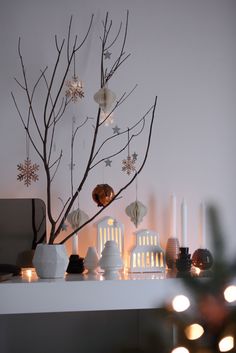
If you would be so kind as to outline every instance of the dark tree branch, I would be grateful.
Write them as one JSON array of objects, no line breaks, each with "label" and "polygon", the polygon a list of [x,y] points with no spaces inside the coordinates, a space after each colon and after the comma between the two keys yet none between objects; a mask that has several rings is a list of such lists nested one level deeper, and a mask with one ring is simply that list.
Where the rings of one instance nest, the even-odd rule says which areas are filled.
[{"label": "dark tree branch", "polygon": [[91,218],[82,225],[76,229],[72,232],[59,243],[63,244],[75,234],[85,227],[85,226],[91,222],[100,214],[107,208],[121,195],[124,190],[128,188],[129,184],[130,186],[136,178],[140,173],[144,167],[147,159],[150,147],[152,132],[155,113],[157,102],[157,97],[155,97],[155,99],[152,111],[152,116],[150,124],[149,134],[145,153],[143,161],[140,167],[133,177],[122,187],[119,190],[115,195],[113,199],[105,206],[101,207],[99,211],[94,214]]}]

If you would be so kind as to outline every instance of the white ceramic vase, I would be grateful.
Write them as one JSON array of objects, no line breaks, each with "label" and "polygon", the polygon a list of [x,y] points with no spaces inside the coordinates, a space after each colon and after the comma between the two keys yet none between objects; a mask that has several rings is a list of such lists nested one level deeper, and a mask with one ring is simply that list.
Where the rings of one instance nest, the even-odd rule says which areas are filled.
[{"label": "white ceramic vase", "polygon": [[69,261],[64,244],[38,244],[36,248],[35,253],[33,259],[33,264],[37,273],[38,277],[43,278],[60,278],[64,277]]},{"label": "white ceramic vase", "polygon": [[123,262],[121,258],[120,252],[116,242],[112,240],[106,242],[105,246],[102,252],[102,256],[99,262],[100,267],[104,270],[104,276],[108,278],[109,279],[115,279],[116,275],[117,275],[119,270],[123,269]]},{"label": "white ceramic vase", "polygon": [[99,259],[98,254],[96,250],[96,248],[91,246],[92,247],[88,247],[87,253],[84,260],[84,265],[86,269],[87,269],[89,274],[97,274],[98,264]]}]

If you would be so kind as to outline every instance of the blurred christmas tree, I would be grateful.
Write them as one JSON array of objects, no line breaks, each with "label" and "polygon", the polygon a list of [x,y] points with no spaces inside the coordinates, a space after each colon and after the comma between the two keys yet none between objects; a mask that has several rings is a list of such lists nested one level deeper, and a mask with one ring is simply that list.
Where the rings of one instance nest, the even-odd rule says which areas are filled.
[{"label": "blurred christmas tree", "polygon": [[138,349],[131,350],[135,352],[182,353],[206,353],[229,352],[236,352],[236,285],[233,285],[236,268],[236,261],[226,261],[227,257],[224,250],[224,239],[216,209],[210,206],[207,211],[208,218],[211,230],[214,259],[214,265],[210,274],[208,277],[202,277],[186,276],[181,279],[188,290],[188,298],[180,294],[166,307],[159,309],[155,312],[156,317],[152,323],[153,331],[148,333],[147,346],[142,350]]}]

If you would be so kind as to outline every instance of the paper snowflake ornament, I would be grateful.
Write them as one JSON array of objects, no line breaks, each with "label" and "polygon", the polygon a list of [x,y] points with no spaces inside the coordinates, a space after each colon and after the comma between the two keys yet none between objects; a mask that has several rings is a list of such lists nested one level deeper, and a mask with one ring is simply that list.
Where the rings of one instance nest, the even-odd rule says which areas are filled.
[{"label": "paper snowflake ornament", "polygon": [[65,94],[67,98],[71,98],[71,99],[74,103],[77,102],[78,99],[82,99],[84,97],[84,93],[82,83],[83,82],[79,81],[77,76],[74,76],[72,79],[67,81],[66,84],[67,89]]},{"label": "paper snowflake ornament", "polygon": [[25,184],[28,188],[29,184],[30,186],[32,181],[36,182],[38,179],[38,174],[36,173],[39,169],[39,165],[37,164],[32,164],[30,159],[28,157],[24,162],[17,165],[17,170],[20,172],[17,176],[17,180],[22,181],[24,182],[24,186]]},{"label": "paper snowflake ornament", "polygon": [[135,164],[135,163],[137,159],[137,155],[136,154],[134,158],[134,155],[130,156],[129,154],[128,157],[122,161],[122,170],[124,173],[125,171],[127,175],[130,175],[131,173],[136,171]]}]

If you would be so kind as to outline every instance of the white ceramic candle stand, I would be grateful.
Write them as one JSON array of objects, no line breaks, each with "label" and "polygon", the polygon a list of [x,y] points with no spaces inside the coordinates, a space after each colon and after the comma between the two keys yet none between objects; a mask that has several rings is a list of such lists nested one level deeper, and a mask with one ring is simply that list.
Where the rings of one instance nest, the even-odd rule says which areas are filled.
[{"label": "white ceramic candle stand", "polygon": [[117,243],[113,240],[108,240],[110,241],[107,241],[104,248],[102,252],[102,256],[99,261],[100,268],[104,270],[104,277],[108,279],[115,279],[117,276],[119,272],[123,267],[123,263]]},{"label": "white ceramic candle stand", "polygon": [[97,274],[97,273],[99,258],[95,247],[88,247],[87,253],[85,257],[84,262],[85,269],[89,270],[88,271],[88,274]]}]

